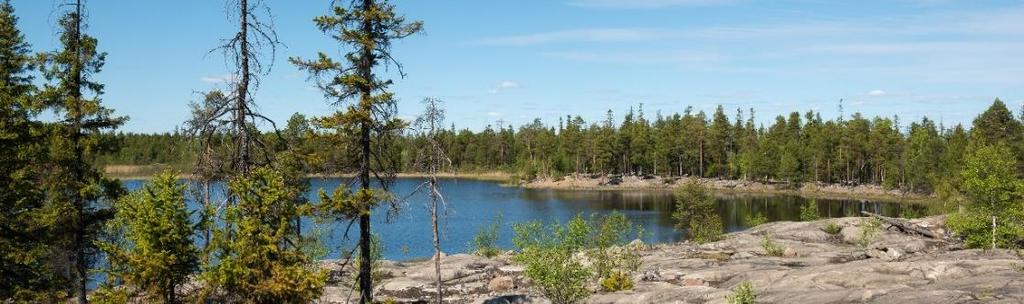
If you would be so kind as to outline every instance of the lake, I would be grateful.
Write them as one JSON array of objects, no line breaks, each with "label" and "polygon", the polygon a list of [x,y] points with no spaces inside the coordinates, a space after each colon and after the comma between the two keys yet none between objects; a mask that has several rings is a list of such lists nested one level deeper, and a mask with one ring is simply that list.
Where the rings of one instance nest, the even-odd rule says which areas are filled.
[{"label": "lake", "polygon": [[[577,214],[607,214],[614,211],[622,212],[636,224],[642,225],[644,231],[643,240],[648,243],[676,242],[682,239],[682,233],[675,229],[671,215],[674,209],[674,201],[671,191],[593,191],[534,189],[501,186],[498,182],[463,179],[441,179],[440,186],[448,204],[448,216],[441,220],[442,250],[448,254],[470,252],[472,239],[480,228],[489,225],[500,216],[503,220],[498,243],[505,248],[511,248],[512,224],[534,220],[565,222]],[[403,178],[397,180],[391,189],[398,197],[407,197],[399,214],[389,219],[385,207],[374,211],[371,221],[371,229],[381,237],[385,259],[402,260],[428,257],[433,254],[430,214],[426,195],[409,195],[425,179]],[[749,225],[743,221],[749,214],[764,214],[769,221],[799,220],[800,208],[810,199],[795,196],[721,195],[716,198],[717,210],[728,232],[746,229]],[[865,210],[885,215],[898,216],[907,208],[921,214],[925,207],[906,204],[852,200],[816,199],[820,217],[858,216],[860,211]],[[341,246],[351,247],[358,236],[358,225],[353,225],[348,241],[342,235],[347,223],[320,224],[326,233],[323,238],[330,250],[329,258],[339,257]],[[320,187],[329,193],[346,180],[336,178],[310,179],[311,190],[308,196],[315,201]],[[138,189],[146,181],[128,180],[123,182],[129,190]],[[305,220],[302,228],[307,229],[317,224],[310,220]],[[190,202],[190,209],[196,209],[197,203]]]}]

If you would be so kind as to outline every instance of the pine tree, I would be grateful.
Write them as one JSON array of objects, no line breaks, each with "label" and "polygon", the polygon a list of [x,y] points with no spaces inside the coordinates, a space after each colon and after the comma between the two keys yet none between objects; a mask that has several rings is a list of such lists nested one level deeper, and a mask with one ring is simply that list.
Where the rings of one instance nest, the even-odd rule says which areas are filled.
[{"label": "pine tree", "polygon": [[[355,198],[355,204],[346,204],[357,210],[334,210],[339,213],[357,215],[360,231],[360,256],[363,261],[371,261],[370,211],[380,203],[379,198],[387,196],[372,189],[371,173],[375,176],[384,176],[386,184],[394,169],[378,164],[390,164],[390,160],[375,152],[387,150],[388,140],[399,127],[399,122],[394,119],[396,101],[392,93],[386,91],[392,81],[379,78],[374,71],[376,67],[393,63],[398,66],[401,74],[401,65],[391,56],[391,45],[393,40],[404,38],[421,31],[422,22],[407,23],[404,17],[396,14],[393,6],[386,0],[353,0],[348,7],[335,6],[331,15],[317,17],[313,21],[321,31],[333,37],[344,47],[352,48],[346,55],[347,66],[330,58],[327,54],[321,52],[315,61],[292,58],[292,62],[318,79],[318,85],[326,97],[337,105],[353,99],[346,109],[321,120],[322,125],[342,131],[353,131],[359,134],[358,144],[360,148],[358,167],[359,191]],[[372,303],[371,263],[361,263],[359,273],[361,303]]]},{"label": "pine tree", "polygon": [[34,119],[38,110],[32,101],[36,88],[32,83],[33,77],[30,73],[32,58],[30,48],[23,35],[17,27],[18,18],[10,1],[1,1],[0,6],[0,173],[0,248],[0,301],[29,302],[56,302],[60,282],[55,266],[47,259],[52,253],[51,239],[48,235],[48,221],[43,220],[46,213],[42,192],[37,183],[41,178],[40,170],[45,159],[44,147],[40,135],[42,124]]},{"label": "pine tree", "polygon": [[199,252],[191,240],[194,232],[186,207],[185,192],[186,186],[177,182],[176,174],[166,172],[157,175],[141,189],[121,198],[115,205],[117,211],[108,226],[112,236],[99,244],[110,266],[107,272],[107,283],[96,293],[99,297],[108,299],[127,298],[166,303],[181,303],[177,290],[199,266]]},{"label": "pine tree", "polygon": [[113,111],[102,106],[100,97],[105,87],[91,78],[103,68],[106,54],[97,51],[97,39],[85,34],[86,24],[82,17],[84,8],[80,0],[61,7],[69,8],[59,20],[61,50],[39,55],[42,74],[48,82],[40,94],[42,105],[58,114],[59,119],[49,127],[49,157],[53,165],[42,183],[46,189],[48,205],[51,211],[53,235],[60,237],[57,244],[62,251],[60,259],[65,259],[70,268],[71,287],[79,303],[87,303],[87,290],[88,272],[96,258],[98,251],[94,243],[104,224],[113,214],[108,205],[124,192],[117,181],[108,179],[88,162],[96,151],[107,148],[99,141],[101,132],[114,129],[122,124],[127,118],[113,116]]},{"label": "pine tree", "polygon": [[293,219],[309,214],[309,209],[293,203],[297,196],[305,195],[288,186],[285,176],[276,170],[266,166],[254,169],[250,176],[237,176],[229,184],[229,191],[237,196],[236,204],[228,206],[224,213],[223,226],[214,231],[211,248],[218,263],[210,265],[202,275],[202,280],[208,284],[199,299],[233,303],[308,303],[320,297],[326,280],[326,272],[315,268],[314,262],[302,251],[300,237],[296,232]]}]

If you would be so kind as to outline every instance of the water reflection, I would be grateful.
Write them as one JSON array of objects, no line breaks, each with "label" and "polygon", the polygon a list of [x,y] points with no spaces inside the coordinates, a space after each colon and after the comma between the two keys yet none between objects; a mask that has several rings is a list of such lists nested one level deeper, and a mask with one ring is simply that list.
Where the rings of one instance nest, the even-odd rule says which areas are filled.
[{"label": "water reflection", "polygon": [[[450,207],[448,219],[442,221],[443,250],[449,253],[470,251],[469,245],[479,228],[489,224],[500,214],[505,218],[500,234],[499,245],[511,248],[512,224],[531,220],[558,221],[564,222],[579,213],[603,215],[617,210],[644,227],[644,242],[672,242],[681,240],[682,235],[674,226],[672,215],[676,205],[670,191],[577,191],[504,187],[495,182],[444,178],[440,185]],[[407,259],[431,256],[432,251],[429,212],[426,208],[426,196],[413,196],[403,204],[403,211],[395,218],[387,219],[383,208],[375,211],[372,221],[372,229],[382,237],[386,259]],[[753,215],[764,215],[768,221],[799,220],[801,207],[811,200],[795,196],[716,195],[716,210],[728,232],[738,231],[750,227],[744,220]],[[820,218],[858,216],[861,209],[893,217],[902,213],[905,207],[922,214],[925,208],[919,206],[852,200],[816,199],[817,209]],[[331,251],[330,257],[338,257],[340,247],[353,245],[355,241],[342,236],[347,223],[334,223],[318,224],[307,218],[302,225],[310,228],[319,225],[330,232],[323,237]],[[308,195],[311,200],[316,201],[319,188],[329,192],[343,183],[343,179],[331,178],[310,180],[311,190]],[[398,180],[392,187],[392,191],[404,198],[424,180],[411,178]],[[142,181],[124,181],[129,190],[141,187]],[[199,208],[195,202],[190,202],[190,209]],[[223,186],[218,186],[215,192],[223,191]],[[351,238],[357,237],[353,228]]]}]

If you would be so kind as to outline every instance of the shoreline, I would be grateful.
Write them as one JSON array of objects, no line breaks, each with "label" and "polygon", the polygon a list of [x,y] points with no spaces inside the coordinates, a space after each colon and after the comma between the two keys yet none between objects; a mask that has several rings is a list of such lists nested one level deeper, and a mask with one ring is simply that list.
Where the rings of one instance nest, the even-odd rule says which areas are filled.
[{"label": "shoreline", "polygon": [[[443,179],[464,179],[496,182],[507,187],[518,187],[526,189],[570,191],[673,191],[690,181],[695,181],[718,194],[731,195],[789,195],[819,199],[833,199],[862,200],[916,204],[929,204],[939,200],[933,195],[926,195],[885,189],[881,186],[869,185],[847,186],[833,184],[805,183],[798,187],[787,184],[770,184],[758,182],[738,180],[725,180],[714,178],[677,177],[667,178],[656,176],[645,178],[634,176],[618,176],[616,181],[608,176],[592,177],[580,174],[555,179],[543,178],[527,182],[514,182],[514,176],[510,173],[498,171],[462,173],[443,172],[436,175]],[[137,170],[124,170],[126,166],[117,166],[116,170],[105,168],[105,172],[109,177],[125,180],[149,180],[153,175],[144,173],[149,166],[136,166]],[[306,178],[344,178],[355,176],[350,174],[307,174]],[[397,173],[396,178],[424,178],[430,176],[425,173]],[[190,179],[192,174],[178,174],[179,178]]]}]

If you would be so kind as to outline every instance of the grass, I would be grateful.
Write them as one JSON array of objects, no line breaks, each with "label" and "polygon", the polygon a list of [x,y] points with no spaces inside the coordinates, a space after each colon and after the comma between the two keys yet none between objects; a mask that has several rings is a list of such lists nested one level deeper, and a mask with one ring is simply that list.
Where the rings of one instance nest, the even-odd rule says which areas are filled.
[{"label": "grass", "polygon": [[762,248],[763,248],[768,256],[772,256],[779,257],[783,256],[786,248],[778,244],[773,240],[769,234],[765,234],[764,238],[761,243]]}]

